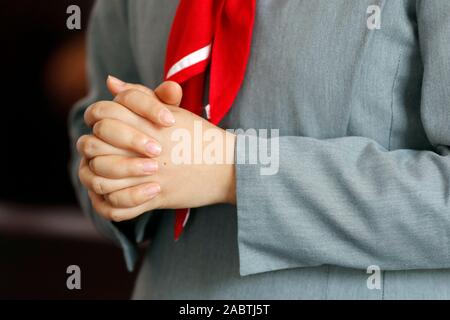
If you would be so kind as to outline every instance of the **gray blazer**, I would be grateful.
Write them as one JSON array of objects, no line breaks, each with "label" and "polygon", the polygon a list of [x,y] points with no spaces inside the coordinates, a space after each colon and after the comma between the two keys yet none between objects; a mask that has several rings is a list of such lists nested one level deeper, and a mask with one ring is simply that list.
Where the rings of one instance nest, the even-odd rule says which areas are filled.
[{"label": "gray blazer", "polygon": [[[260,165],[237,165],[237,207],[221,205],[195,209],[180,242],[173,242],[173,211],[148,213],[126,224],[115,224],[104,220],[94,213],[76,176],[78,158],[74,152],[73,177],[84,210],[101,230],[123,248],[128,267],[132,269],[137,257],[137,244],[149,236],[149,229],[154,230],[136,285],[135,298],[202,298],[345,299],[450,298],[450,68],[450,0],[259,0],[251,56],[243,87],[231,111],[221,125],[225,128],[280,129],[280,168],[277,175],[260,176]],[[96,100],[111,99],[105,88],[107,74],[155,88],[162,80],[166,41],[178,1],[138,0],[100,0],[91,19],[89,42],[90,95],[74,108],[70,122],[73,141],[90,130],[83,124],[82,116],[86,107]],[[378,5],[381,9],[381,28],[373,30],[367,26],[369,5]],[[381,289],[369,289],[367,268],[374,265],[381,269]],[[246,156],[242,142],[245,136],[239,135],[236,156]]]}]

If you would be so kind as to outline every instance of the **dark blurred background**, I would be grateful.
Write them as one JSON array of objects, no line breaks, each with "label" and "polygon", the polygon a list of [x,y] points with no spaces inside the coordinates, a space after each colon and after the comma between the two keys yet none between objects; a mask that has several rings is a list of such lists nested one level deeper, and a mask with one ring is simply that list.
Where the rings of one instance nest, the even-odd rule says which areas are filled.
[{"label": "dark blurred background", "polygon": [[[67,120],[69,110],[75,102],[86,94],[85,49],[85,36],[87,22],[94,0],[44,0],[2,0],[0,6],[1,63],[2,95],[1,102],[2,108],[0,175],[0,298],[17,299],[126,299],[130,297],[135,275],[126,271],[121,252],[100,236],[78,208],[68,175],[69,147]],[[82,274],[82,290],[71,291],[66,288],[66,268],[72,264],[80,266]],[[71,5],[79,5],[82,15],[82,30],[70,30],[66,28],[67,8]]]}]

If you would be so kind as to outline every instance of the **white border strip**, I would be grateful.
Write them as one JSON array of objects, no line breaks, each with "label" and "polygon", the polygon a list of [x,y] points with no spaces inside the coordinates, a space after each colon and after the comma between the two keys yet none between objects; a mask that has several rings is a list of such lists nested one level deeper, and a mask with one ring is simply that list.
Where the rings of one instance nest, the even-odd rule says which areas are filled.
[{"label": "white border strip", "polygon": [[187,223],[190,216],[190,210],[192,209],[188,209],[188,210],[187,214],[183,223],[183,228],[185,227]]},{"label": "white border strip", "polygon": [[177,73],[202,61],[206,60],[210,57],[211,51],[211,44],[208,45],[186,56],[173,65],[170,69],[167,74],[167,79],[171,77]]},{"label": "white border strip", "polygon": [[211,118],[211,109],[210,104],[209,104],[205,106],[206,117],[209,121]]}]

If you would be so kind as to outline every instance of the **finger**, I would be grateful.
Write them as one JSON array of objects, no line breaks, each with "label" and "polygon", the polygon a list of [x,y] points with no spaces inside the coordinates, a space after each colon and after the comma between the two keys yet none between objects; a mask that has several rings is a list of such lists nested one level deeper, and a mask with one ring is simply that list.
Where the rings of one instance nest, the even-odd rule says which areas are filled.
[{"label": "finger", "polygon": [[154,92],[150,95],[146,94],[139,90],[132,89],[130,90],[122,91],[115,97],[114,101],[126,107],[150,121],[160,126],[169,127],[175,124],[175,117],[169,109],[167,105],[161,102]]},{"label": "finger", "polygon": [[92,172],[96,175],[111,179],[121,179],[130,177],[149,176],[154,174],[158,169],[158,165],[155,160],[142,158],[131,158],[119,156],[114,156],[99,156],[89,161],[89,166]]},{"label": "finger", "polygon": [[162,149],[158,142],[151,138],[147,135],[121,121],[113,119],[104,119],[95,123],[93,127],[93,132],[96,137],[117,148],[123,149],[151,157],[157,156],[161,154]]},{"label": "finger", "polygon": [[107,201],[103,197],[92,192],[89,192],[89,196],[91,200],[93,207],[96,211],[99,214],[108,220],[111,220],[115,222],[119,222],[133,219],[144,213],[158,208],[158,198],[160,197],[155,197],[154,199],[134,208],[115,208]]},{"label": "finger", "polygon": [[76,146],[78,151],[81,155],[89,160],[96,157],[106,155],[117,155],[129,157],[137,157],[140,156],[136,153],[132,152],[122,149],[117,148],[111,145],[104,142],[96,137],[92,135],[84,135],[78,139]]},{"label": "finger", "polygon": [[118,208],[132,208],[143,204],[146,202],[151,200],[155,197],[160,193],[161,189],[159,185],[155,183],[149,183],[137,186],[136,186],[118,191],[108,194],[105,198],[113,207]]},{"label": "finger", "polygon": [[149,183],[153,180],[151,176],[139,177],[134,177],[122,179],[110,179],[95,175],[90,168],[86,160],[87,159],[83,159],[81,165],[80,164],[79,177],[81,182],[87,189],[100,195],[103,195],[115,192],[124,189],[144,184]]},{"label": "finger", "polygon": [[95,103],[88,107],[84,115],[84,119],[86,124],[91,127],[97,122],[106,119],[113,119],[121,121],[125,123],[134,128],[138,128],[147,134],[153,131],[154,126],[148,121],[144,118],[131,111],[131,110],[115,102],[111,101],[100,101]]},{"label": "finger", "polygon": [[139,84],[135,84],[127,83],[117,78],[112,76],[108,76],[107,81],[107,86],[112,95],[115,96],[119,93],[126,90],[135,89],[141,91],[146,94],[152,95],[153,91],[150,89],[144,86]]},{"label": "finger", "polygon": [[163,103],[177,107],[179,107],[182,99],[183,93],[181,86],[177,83],[172,81],[166,81],[161,84],[154,92],[156,95]]},{"label": "finger", "polygon": [[[154,92],[159,99],[164,103],[174,106],[178,107],[180,105],[182,97],[182,90],[181,86],[177,83],[172,81],[166,81],[161,84]],[[126,90],[135,89],[141,91],[146,94],[153,95],[152,90],[144,86],[139,84],[135,84],[127,83],[117,78],[112,76],[108,76],[107,82],[107,86],[112,95],[116,96],[117,94]]]}]

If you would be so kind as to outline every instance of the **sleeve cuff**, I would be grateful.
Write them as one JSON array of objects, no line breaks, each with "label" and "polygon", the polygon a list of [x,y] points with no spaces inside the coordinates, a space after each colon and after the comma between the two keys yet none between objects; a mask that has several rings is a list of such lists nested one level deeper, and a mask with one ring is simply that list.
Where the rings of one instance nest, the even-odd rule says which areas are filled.
[{"label": "sleeve cuff", "polygon": [[286,224],[279,222],[285,220],[284,209],[285,203],[276,199],[283,199],[283,189],[280,185],[282,181],[279,173],[268,175],[263,174],[265,165],[249,163],[250,154],[255,152],[251,146],[260,146],[266,142],[269,152],[277,152],[281,150],[270,150],[272,143],[267,139],[255,136],[237,135],[236,150],[237,212],[238,220],[238,240],[240,271],[241,276],[292,268],[309,266],[287,255],[280,255],[278,248],[283,245],[283,231],[278,227]]}]

